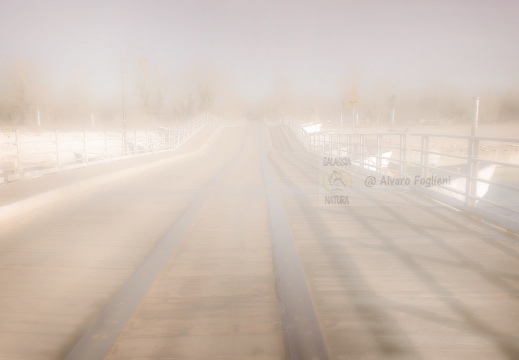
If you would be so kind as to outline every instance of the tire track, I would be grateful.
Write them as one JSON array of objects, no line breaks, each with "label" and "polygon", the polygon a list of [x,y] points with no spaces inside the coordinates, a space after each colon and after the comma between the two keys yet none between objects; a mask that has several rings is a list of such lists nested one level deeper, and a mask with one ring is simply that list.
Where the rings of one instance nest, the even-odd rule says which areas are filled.
[{"label": "tire track", "polygon": [[325,360],[329,358],[328,352],[323,335],[305,277],[300,258],[288,223],[288,219],[282,203],[282,199],[276,187],[273,171],[270,166],[265,149],[264,131],[262,131],[261,146],[261,162],[265,184],[268,190],[268,201],[271,224],[275,266],[280,288],[281,298],[284,313],[285,329],[287,336],[290,355],[291,359]]},{"label": "tire track", "polygon": [[145,296],[148,290],[178,247],[196,219],[208,198],[210,193],[210,189],[218,185],[234,165],[245,147],[247,136],[243,136],[240,149],[229,163],[225,165],[211,181],[205,190],[200,193],[176,222],[130,279],[124,285],[116,296],[84,333],[65,358],[65,360],[82,360],[101,359],[107,354],[119,336],[122,330],[137,307]]}]

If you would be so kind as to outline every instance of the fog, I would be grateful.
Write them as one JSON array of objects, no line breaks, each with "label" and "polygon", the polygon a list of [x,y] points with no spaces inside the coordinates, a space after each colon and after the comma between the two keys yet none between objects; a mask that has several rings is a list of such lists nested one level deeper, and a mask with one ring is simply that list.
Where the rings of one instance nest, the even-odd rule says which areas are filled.
[{"label": "fog", "polygon": [[21,1],[4,4],[0,17],[0,119],[4,125],[34,125],[39,112],[41,126],[54,127],[82,127],[93,114],[100,126],[116,128],[121,121],[121,59],[125,60],[125,93],[131,125],[141,128],[151,124],[172,122],[205,111],[242,116],[253,113],[255,117],[283,113],[306,121],[321,117],[330,120],[339,117],[348,92],[355,86],[360,96],[359,109],[376,124],[387,117],[387,99],[394,95],[397,99],[398,113],[397,122],[410,122],[425,118],[447,118],[464,122],[472,110],[469,98],[482,95],[482,121],[493,122],[513,120],[517,117],[519,44],[516,18],[519,14],[518,5],[512,1],[441,1],[433,2],[399,1],[331,1],[324,4],[316,1],[252,2],[228,1],[89,1]]},{"label": "fog", "polygon": [[519,215],[519,5],[516,1],[420,0],[311,1],[167,0],[27,0],[3,2],[0,11],[0,359],[346,359],[519,359],[518,253]]}]

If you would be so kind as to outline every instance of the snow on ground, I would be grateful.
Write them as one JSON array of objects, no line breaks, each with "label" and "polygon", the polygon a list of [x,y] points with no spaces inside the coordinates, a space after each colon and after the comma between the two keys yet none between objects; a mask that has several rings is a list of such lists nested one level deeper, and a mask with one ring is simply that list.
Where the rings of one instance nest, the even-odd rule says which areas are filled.
[{"label": "snow on ground", "polygon": [[[123,137],[121,132],[68,132],[58,133],[58,145],[56,145],[56,132],[42,132],[40,133],[19,133],[19,141],[21,148],[21,160],[25,166],[38,164],[42,166],[56,164],[56,154],[59,150],[59,160],[63,163],[72,162],[82,158],[86,152],[89,157],[106,158],[118,157],[123,155]],[[157,132],[138,132],[136,141],[135,132],[127,134],[127,146],[132,147],[136,143],[144,149],[152,148],[159,149],[164,146],[164,135]],[[0,136],[0,156],[3,162],[7,162],[16,160],[17,150],[14,133],[7,133],[3,132]]]},{"label": "snow on ground", "polygon": [[[45,131],[35,132],[19,130],[17,133],[11,130],[0,130],[0,174],[8,174],[14,172],[18,168],[22,168],[24,172],[57,169],[58,165],[63,166],[85,163],[85,158],[90,162],[104,160],[114,160],[124,156],[136,155],[140,153],[164,150],[174,148],[208,123],[221,122],[219,118],[209,115],[203,115],[198,118],[175,128],[159,128],[155,131],[129,131],[125,133],[121,131],[97,131],[69,131],[65,132],[53,131]],[[17,167],[19,160],[21,166]]]}]

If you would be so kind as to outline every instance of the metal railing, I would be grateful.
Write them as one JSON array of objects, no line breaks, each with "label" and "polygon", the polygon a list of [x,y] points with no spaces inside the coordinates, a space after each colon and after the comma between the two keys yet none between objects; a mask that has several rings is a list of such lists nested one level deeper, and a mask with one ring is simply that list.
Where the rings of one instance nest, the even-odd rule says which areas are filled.
[{"label": "metal railing", "polygon": [[181,127],[175,128],[158,128],[154,131],[112,131],[94,132],[90,131],[68,132],[51,131],[38,134],[23,133],[18,130],[2,134],[3,138],[0,143],[0,183],[56,172],[61,170],[123,159],[149,153],[171,150],[175,149],[200,129],[209,124],[219,124],[223,120],[210,114],[204,114]]},{"label": "metal railing", "polygon": [[300,126],[291,121],[282,121],[281,124],[289,127],[304,149],[313,154],[320,156],[348,157],[353,167],[361,171],[380,177],[408,179],[409,188],[435,199],[492,221],[499,226],[515,233],[519,233],[519,139],[506,139],[502,138],[393,132],[389,133],[344,133],[334,132],[308,133]]}]

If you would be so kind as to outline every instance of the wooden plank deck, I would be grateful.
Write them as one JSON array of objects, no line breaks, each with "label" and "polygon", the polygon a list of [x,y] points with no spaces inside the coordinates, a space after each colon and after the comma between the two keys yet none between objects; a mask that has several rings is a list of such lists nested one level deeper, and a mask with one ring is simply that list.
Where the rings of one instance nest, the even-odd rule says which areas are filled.
[{"label": "wooden plank deck", "polygon": [[[330,359],[519,359],[519,242],[464,215],[399,188],[365,188],[362,175],[352,172],[353,185],[349,191],[349,206],[323,206],[320,202],[318,161],[300,152],[286,128],[257,125],[223,129],[216,142],[203,153],[101,186],[0,224],[0,359],[61,359],[70,351],[190,205],[202,193],[205,200],[190,229],[126,323],[118,326],[119,335],[105,358],[110,359],[284,359],[290,356],[283,306],[295,305],[283,301],[276,272],[268,197],[261,157],[267,159],[283,208]],[[266,141],[261,147],[261,133]]]}]

